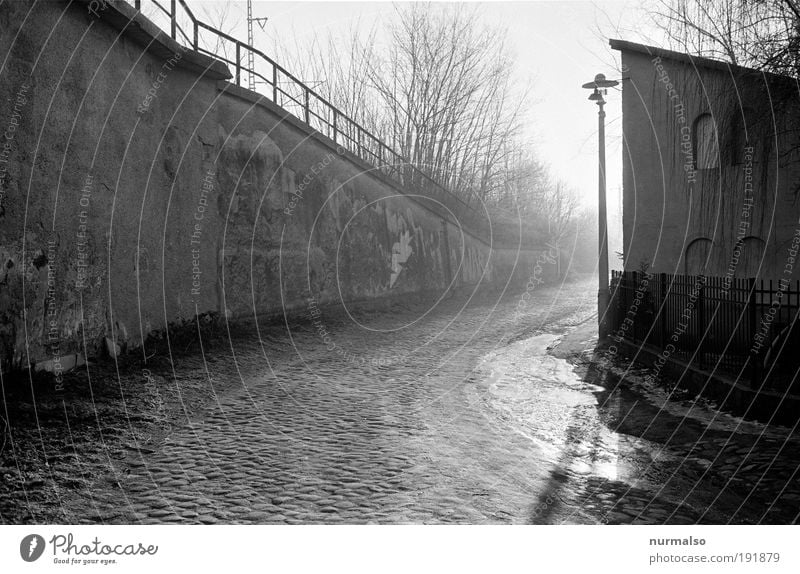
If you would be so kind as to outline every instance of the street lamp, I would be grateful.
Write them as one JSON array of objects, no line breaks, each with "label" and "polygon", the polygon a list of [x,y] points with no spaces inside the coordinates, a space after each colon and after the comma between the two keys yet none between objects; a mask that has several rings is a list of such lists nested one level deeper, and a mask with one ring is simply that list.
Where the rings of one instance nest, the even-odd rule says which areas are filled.
[{"label": "street lamp", "polygon": [[608,319],[607,314],[610,301],[610,295],[608,279],[609,272],[606,197],[605,133],[605,125],[604,96],[607,92],[607,88],[616,86],[620,83],[615,80],[609,80],[602,74],[597,74],[592,82],[586,83],[581,87],[594,90],[588,99],[597,103],[599,107],[598,114],[599,171],[598,194],[599,260],[598,317],[598,332],[600,342],[604,341],[608,335]]}]

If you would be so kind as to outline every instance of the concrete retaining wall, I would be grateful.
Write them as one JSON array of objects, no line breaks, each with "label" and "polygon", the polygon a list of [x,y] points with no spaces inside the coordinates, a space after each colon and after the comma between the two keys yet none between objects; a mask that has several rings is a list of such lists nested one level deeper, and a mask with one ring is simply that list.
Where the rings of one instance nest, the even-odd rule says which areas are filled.
[{"label": "concrete retaining wall", "polygon": [[181,48],[124,5],[108,4],[97,19],[81,4],[10,2],[0,4],[0,53],[5,56],[0,73],[0,192],[0,354],[4,370],[35,364],[53,370],[71,367],[84,356],[140,346],[149,334],[209,312],[231,317],[306,312],[311,298],[318,304],[350,302],[417,293],[440,293],[449,286],[523,284],[541,251],[517,249],[511,240],[499,247],[458,225],[458,218],[415,198],[257,94],[228,83],[229,73],[220,63]]}]

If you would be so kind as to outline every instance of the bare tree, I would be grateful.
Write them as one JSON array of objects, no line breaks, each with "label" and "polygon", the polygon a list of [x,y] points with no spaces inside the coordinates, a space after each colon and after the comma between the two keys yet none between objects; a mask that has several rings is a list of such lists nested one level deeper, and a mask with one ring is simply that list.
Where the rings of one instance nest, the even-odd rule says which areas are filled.
[{"label": "bare tree", "polygon": [[[459,191],[466,201],[490,199],[503,186],[502,175],[508,152],[515,147],[510,141],[519,133],[521,110],[527,94],[513,95],[511,88],[513,64],[502,41],[504,33],[481,24],[479,11],[473,7],[414,4],[396,8],[396,19],[388,28],[391,41],[387,50],[369,61],[368,78],[385,115],[381,127],[401,154],[444,186]],[[409,179],[415,183],[425,183],[414,180],[415,172],[409,171]]]},{"label": "bare tree", "polygon": [[547,187],[538,203],[540,207],[540,212],[544,217],[549,239],[555,246],[560,244],[574,222],[579,206],[577,195],[563,181],[559,181]]},{"label": "bare tree", "polygon": [[[225,34],[232,35],[238,24],[238,20],[231,16],[231,2],[227,1],[223,3],[216,3],[211,6],[202,5],[200,13],[194,15],[199,19]],[[234,61],[236,52],[235,44],[215,34],[211,34],[201,29],[198,40],[201,47],[211,53],[222,57],[229,62]]]},{"label": "bare tree", "polygon": [[672,47],[681,51],[714,58],[777,73],[796,76],[800,68],[800,2],[796,0],[659,0],[651,9],[654,22],[664,31]]},{"label": "bare tree", "polygon": [[273,38],[272,52],[276,55],[277,60],[300,80],[338,108],[341,112],[357,121],[364,127],[374,133],[378,132],[379,119],[377,113],[378,103],[370,92],[369,82],[365,74],[369,62],[373,55],[376,30],[372,28],[365,33],[360,31],[360,22],[355,21],[344,37],[330,35],[326,37],[314,35],[309,43],[304,42],[294,34],[291,44],[278,37]]},{"label": "bare tree", "polygon": [[504,161],[502,177],[502,187],[498,189],[494,196],[489,197],[489,203],[511,210],[518,211],[524,216],[540,211],[539,207],[542,200],[546,195],[551,182],[547,167],[540,161],[532,151],[532,146],[519,145],[515,150],[504,153]]},{"label": "bare tree", "polygon": [[[800,0],[659,0],[651,13],[656,24],[663,29],[671,46],[681,51],[728,61],[732,63],[794,78],[800,77]],[[779,158],[784,164],[800,162],[800,124],[797,112],[797,90],[795,81],[777,81],[781,78],[771,78],[769,90],[769,105],[761,105],[751,98],[742,106],[740,90],[733,96],[725,91],[712,96],[721,103],[731,99],[727,106],[740,108],[736,114],[722,115],[718,133],[734,135],[744,133],[747,140],[757,142],[762,163],[767,161],[771,148],[770,140],[780,138]],[[734,153],[742,145],[729,136],[724,153]],[[793,182],[795,195],[800,193],[800,182]]]},{"label": "bare tree", "polygon": [[363,34],[355,24],[345,42],[342,37],[314,38],[309,45],[301,46],[296,42],[292,50],[275,41],[278,56],[305,81],[344,112],[396,150],[409,162],[403,169],[406,182],[419,186],[431,185],[426,175],[469,201],[497,201],[519,186],[509,186],[506,180],[521,144],[517,141],[527,94],[524,89],[514,94],[511,80],[514,62],[500,40],[504,33],[481,24],[479,9],[474,7],[410,4],[396,6],[394,16],[381,35],[382,43],[375,42],[379,32],[373,28]]},{"label": "bare tree", "polygon": [[[468,202],[485,204],[494,211],[499,207],[529,215],[537,211],[552,186],[545,167],[537,158],[532,146],[521,139],[529,91],[516,85],[513,78],[514,60],[503,43],[504,31],[483,24],[479,6],[412,4],[397,5],[385,29],[364,29],[356,21],[348,33],[325,37],[314,35],[308,42],[294,37],[294,43],[276,39],[273,50],[280,62],[329,101],[406,158],[408,165],[403,169],[406,182],[419,187],[431,185],[427,175]],[[547,217],[541,216],[542,225],[547,226]]]}]

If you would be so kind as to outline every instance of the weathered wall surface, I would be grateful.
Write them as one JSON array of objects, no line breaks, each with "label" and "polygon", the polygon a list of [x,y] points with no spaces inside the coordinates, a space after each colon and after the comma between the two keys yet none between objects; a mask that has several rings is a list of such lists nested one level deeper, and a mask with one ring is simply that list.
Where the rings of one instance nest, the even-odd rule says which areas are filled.
[{"label": "weathered wall surface", "polygon": [[255,94],[226,83],[227,70],[216,62],[184,50],[139,22],[121,33],[126,13],[109,4],[98,19],[79,4],[7,2],[0,5],[0,54],[4,55],[0,77],[0,200],[0,353],[4,369],[32,364],[54,370],[70,367],[84,356],[140,346],[149,333],[207,312],[236,317],[306,311],[311,297],[318,303],[347,302],[421,292],[441,292],[449,285],[507,284],[514,274],[523,284],[539,252],[493,248],[434,210],[426,209],[380,178],[365,172],[365,166]]},{"label": "weathered wall surface", "polygon": [[[738,69],[715,68],[669,58],[623,50],[622,63],[626,80],[623,85],[623,131],[625,136],[623,157],[625,269],[635,270],[649,264],[649,271],[738,277],[799,278],[784,272],[798,228],[798,191],[800,156],[797,88],[772,78]],[[696,121],[703,113],[713,117],[715,143],[719,151],[715,167],[704,169],[696,164],[698,141]]]}]

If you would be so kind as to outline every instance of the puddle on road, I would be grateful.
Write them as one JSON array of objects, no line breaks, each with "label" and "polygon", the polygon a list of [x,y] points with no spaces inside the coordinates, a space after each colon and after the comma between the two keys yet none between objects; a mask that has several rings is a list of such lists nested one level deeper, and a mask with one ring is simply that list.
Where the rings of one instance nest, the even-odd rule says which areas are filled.
[{"label": "puddle on road", "polygon": [[[685,504],[685,486],[693,483],[702,469],[692,465],[701,460],[694,457],[687,459],[686,443],[715,441],[716,445],[732,433],[778,439],[785,431],[721,413],[703,400],[674,400],[662,389],[646,385],[641,380],[641,374],[630,370],[623,373],[613,364],[590,368],[585,375],[564,359],[548,353],[560,339],[557,334],[541,334],[511,344],[486,355],[478,366],[475,391],[481,399],[487,417],[502,421],[528,442],[539,467],[526,469],[530,475],[543,480],[532,481],[535,504],[529,516],[535,523],[596,521],[610,512],[628,511],[626,520],[637,518],[639,511],[677,512],[679,520],[693,520],[699,516]],[[562,505],[557,511],[541,500],[559,499]],[[618,389],[614,382],[623,375],[628,383]],[[607,375],[606,385],[601,386],[592,383]],[[658,521],[669,516],[653,514]]]},{"label": "puddle on road", "polygon": [[[548,350],[560,337],[549,334],[542,334],[510,344],[485,356],[477,369],[482,373],[479,392],[484,392],[487,405],[494,415],[510,423],[517,432],[528,439],[552,469],[558,468],[579,476],[596,476],[612,480],[635,481],[637,473],[633,453],[641,448],[629,448],[630,437],[624,437],[610,430],[603,422],[598,411],[598,393],[606,389],[582,379],[566,360],[548,354]],[[621,458],[620,453],[621,446],[627,452]],[[648,455],[645,462],[652,460]]]}]

